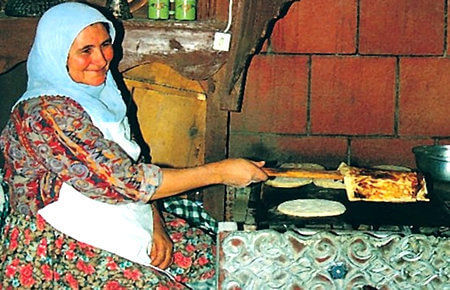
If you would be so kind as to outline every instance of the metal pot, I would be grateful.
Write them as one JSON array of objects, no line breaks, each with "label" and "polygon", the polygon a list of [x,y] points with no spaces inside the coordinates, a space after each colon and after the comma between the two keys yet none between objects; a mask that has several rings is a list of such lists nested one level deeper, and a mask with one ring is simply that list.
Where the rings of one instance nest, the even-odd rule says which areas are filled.
[{"label": "metal pot", "polygon": [[427,145],[423,146],[414,147],[412,151],[415,155],[416,163],[418,169],[424,174],[430,176],[434,180],[446,181],[450,181],[450,145]]}]

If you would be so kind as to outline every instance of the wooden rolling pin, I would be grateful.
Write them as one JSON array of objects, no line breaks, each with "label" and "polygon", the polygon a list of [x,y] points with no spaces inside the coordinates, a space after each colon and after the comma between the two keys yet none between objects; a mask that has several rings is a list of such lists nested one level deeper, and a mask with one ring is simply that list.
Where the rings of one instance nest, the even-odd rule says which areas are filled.
[{"label": "wooden rolling pin", "polygon": [[339,171],[312,170],[299,169],[291,168],[271,168],[263,167],[262,170],[270,177],[281,177],[300,178],[323,179],[343,180],[344,177],[341,175]]}]

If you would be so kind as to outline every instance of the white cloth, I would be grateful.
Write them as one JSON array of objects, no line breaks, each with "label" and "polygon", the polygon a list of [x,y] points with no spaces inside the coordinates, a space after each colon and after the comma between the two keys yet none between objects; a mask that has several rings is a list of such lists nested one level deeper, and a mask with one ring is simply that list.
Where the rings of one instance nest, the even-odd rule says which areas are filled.
[{"label": "white cloth", "polygon": [[152,210],[149,204],[137,203],[133,203],[113,205],[94,200],[81,194],[65,182],[62,186],[58,200],[37,211],[44,219],[56,229],[68,235],[77,240],[101,249],[109,251],[134,262],[149,266],[151,261],[149,256],[151,252],[153,224]]}]

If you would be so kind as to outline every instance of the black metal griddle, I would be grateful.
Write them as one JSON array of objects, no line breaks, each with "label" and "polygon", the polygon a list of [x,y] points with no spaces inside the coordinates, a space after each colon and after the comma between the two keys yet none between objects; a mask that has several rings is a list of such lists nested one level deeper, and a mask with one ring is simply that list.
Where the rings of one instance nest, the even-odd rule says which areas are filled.
[{"label": "black metal griddle", "polygon": [[[355,229],[367,227],[372,229],[385,228],[391,228],[407,226],[412,228],[425,227],[450,227],[450,212],[449,208],[450,194],[450,182],[440,182],[434,183],[428,182],[430,202],[395,203],[387,202],[350,202],[344,189],[330,189],[318,187],[312,184],[296,188],[275,188],[264,184],[261,188],[261,192],[254,203],[258,228],[267,228],[282,229],[290,226],[305,227],[317,227],[343,229]],[[305,218],[290,216],[281,213],[277,210],[277,206],[285,201],[297,199],[309,199],[311,198],[332,200],[340,202],[346,207],[346,212],[340,216],[313,218]]]}]

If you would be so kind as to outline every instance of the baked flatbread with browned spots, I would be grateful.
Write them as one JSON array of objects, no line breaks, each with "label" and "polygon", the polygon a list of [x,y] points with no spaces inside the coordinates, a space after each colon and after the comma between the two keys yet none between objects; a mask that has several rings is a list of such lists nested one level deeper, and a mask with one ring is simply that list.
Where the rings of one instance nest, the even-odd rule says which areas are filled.
[{"label": "baked flatbread with browned spots", "polygon": [[361,168],[349,166],[342,162],[338,169],[340,173],[344,176],[344,182],[349,201],[364,201],[387,202],[405,202],[428,201],[426,184],[423,175],[417,172],[390,170],[385,170],[373,168]]}]

